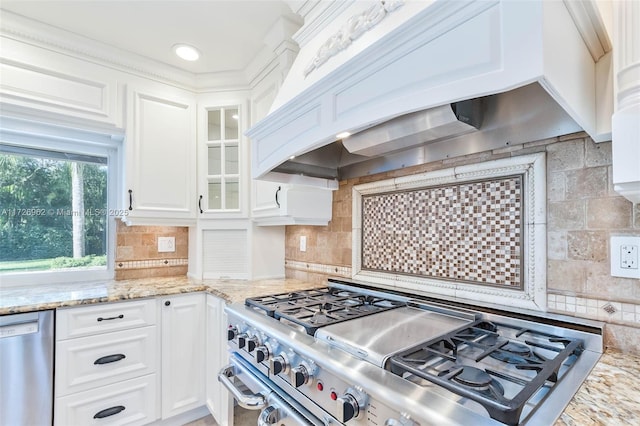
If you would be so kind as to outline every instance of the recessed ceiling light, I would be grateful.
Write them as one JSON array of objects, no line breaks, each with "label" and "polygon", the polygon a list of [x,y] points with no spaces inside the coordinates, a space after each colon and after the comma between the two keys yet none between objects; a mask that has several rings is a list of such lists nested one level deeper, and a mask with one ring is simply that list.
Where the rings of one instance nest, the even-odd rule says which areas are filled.
[{"label": "recessed ceiling light", "polygon": [[292,160],[296,158],[296,156],[295,155],[291,155],[289,158],[289,160]]},{"label": "recessed ceiling light", "polygon": [[237,114],[233,114],[232,117],[233,119],[237,120],[239,119],[239,115]]},{"label": "recessed ceiling light", "polygon": [[347,131],[339,133],[336,136],[336,138],[341,139],[343,139],[348,137],[352,134],[349,132],[345,132]]},{"label": "recessed ceiling light", "polygon": [[172,47],[177,56],[184,60],[191,61],[195,61],[199,59],[200,55],[199,51],[194,47],[190,45],[184,44],[177,44]]}]

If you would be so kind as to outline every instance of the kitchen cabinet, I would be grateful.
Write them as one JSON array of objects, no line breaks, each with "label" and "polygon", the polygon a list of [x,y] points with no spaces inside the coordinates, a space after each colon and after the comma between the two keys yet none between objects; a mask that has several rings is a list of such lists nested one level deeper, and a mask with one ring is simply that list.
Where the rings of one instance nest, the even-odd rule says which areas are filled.
[{"label": "kitchen cabinet", "polygon": [[217,379],[217,373],[228,363],[228,356],[226,342],[225,326],[227,323],[224,311],[225,301],[217,297],[208,294],[206,297],[206,318],[205,329],[206,333],[205,342],[206,347],[205,382],[206,404],[209,411],[219,425],[224,426],[229,424],[229,417],[232,412],[231,402],[228,393]]},{"label": "kitchen cabinet", "polygon": [[132,424],[139,425],[150,423],[159,417],[159,408],[157,404],[158,381],[157,368],[159,364],[158,337],[155,299],[71,308],[58,310],[56,315],[55,384],[54,425]]},{"label": "kitchen cabinet", "polygon": [[246,189],[247,183],[248,158],[246,150],[246,142],[243,133],[246,128],[246,119],[247,103],[241,92],[229,95],[202,95],[198,100],[198,209],[200,218],[230,218],[247,217],[248,193]]},{"label": "kitchen cabinet", "polygon": [[194,294],[169,296],[158,298],[161,323],[161,351],[162,355],[161,368],[161,394],[162,418],[165,419],[205,405],[204,391],[205,379],[203,372],[205,364],[205,308],[205,296],[202,292]]},{"label": "kitchen cabinet", "polygon": [[138,84],[128,88],[128,111],[126,141],[126,175],[124,208],[129,212],[125,219],[132,224],[192,225],[195,221],[197,204],[196,193],[196,115],[195,100],[192,93],[162,85],[155,86]]},{"label": "kitchen cabinet", "polygon": [[[279,185],[271,193],[263,194],[260,196],[274,201],[275,208],[264,209],[262,215],[255,216],[254,220],[258,226],[283,225],[315,225],[326,226],[331,219],[332,215],[332,190],[320,188],[298,185],[284,185]],[[263,204],[268,203],[265,199]]]},{"label": "kitchen cabinet", "polygon": [[200,279],[270,279],[284,277],[284,227],[258,227],[251,219],[242,219],[234,220],[199,220],[197,226],[190,228],[189,238],[190,244],[198,248],[190,250],[189,275]]}]

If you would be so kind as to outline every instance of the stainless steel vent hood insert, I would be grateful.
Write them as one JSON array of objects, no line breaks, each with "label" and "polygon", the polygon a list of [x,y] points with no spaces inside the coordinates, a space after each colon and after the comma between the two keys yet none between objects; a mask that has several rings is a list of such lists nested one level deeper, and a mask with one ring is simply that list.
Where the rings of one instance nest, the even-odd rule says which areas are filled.
[{"label": "stainless steel vent hood insert", "polygon": [[385,154],[423,144],[437,141],[462,135],[479,129],[482,122],[482,99],[473,99],[416,112],[402,116],[390,121],[370,128],[355,134],[343,140],[344,147],[351,153],[370,157]]}]

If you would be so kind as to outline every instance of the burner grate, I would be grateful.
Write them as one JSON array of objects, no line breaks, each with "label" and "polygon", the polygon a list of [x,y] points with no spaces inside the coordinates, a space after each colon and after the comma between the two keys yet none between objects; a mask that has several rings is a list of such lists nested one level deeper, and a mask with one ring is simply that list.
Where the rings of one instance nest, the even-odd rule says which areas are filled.
[{"label": "burner grate", "polygon": [[[413,375],[441,386],[456,394],[480,403],[494,419],[510,425],[518,424],[523,409],[528,400],[543,386],[552,386],[557,382],[559,369],[570,357],[577,357],[583,350],[582,340],[575,340],[497,323],[492,323],[480,320],[444,336],[422,343],[391,357],[390,361],[391,371],[400,376]],[[509,382],[517,389],[512,395],[506,396],[500,381]],[[492,365],[505,366],[498,371]],[[539,354],[539,350],[544,350],[546,355]],[[485,361],[488,356],[492,363]]]},{"label": "burner grate", "polygon": [[318,328],[348,320],[399,307],[405,305],[405,303],[358,293],[351,291],[328,287],[320,289],[302,291],[291,293],[286,293],[262,297],[251,298],[245,299],[245,305],[261,311],[267,315],[279,320],[284,320],[302,326],[309,335],[314,335]]}]

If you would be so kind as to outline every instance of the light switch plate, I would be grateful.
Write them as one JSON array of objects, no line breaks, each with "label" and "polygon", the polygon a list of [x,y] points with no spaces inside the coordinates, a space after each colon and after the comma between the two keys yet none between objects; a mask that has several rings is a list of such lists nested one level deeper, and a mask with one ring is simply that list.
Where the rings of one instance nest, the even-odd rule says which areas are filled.
[{"label": "light switch plate", "polygon": [[175,237],[158,237],[158,252],[175,252]]},{"label": "light switch plate", "polygon": [[612,236],[610,245],[611,273],[612,276],[631,278],[640,278],[640,237],[632,236]]},{"label": "light switch plate", "polygon": [[302,252],[306,252],[307,246],[307,240],[306,236],[300,236],[300,251]]}]

